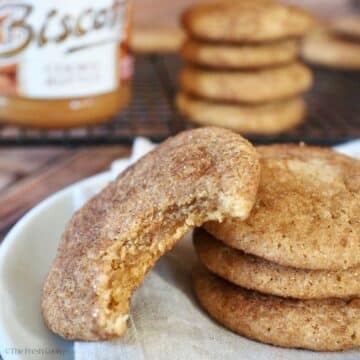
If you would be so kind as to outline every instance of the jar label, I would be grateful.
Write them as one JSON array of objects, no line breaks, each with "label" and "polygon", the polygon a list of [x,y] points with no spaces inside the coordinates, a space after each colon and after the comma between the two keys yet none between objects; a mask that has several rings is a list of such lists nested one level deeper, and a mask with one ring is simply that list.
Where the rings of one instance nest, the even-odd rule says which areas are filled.
[{"label": "jar label", "polygon": [[48,99],[81,97],[99,95],[113,91],[119,87],[121,78],[128,78],[131,74],[131,60],[128,55],[127,50],[129,19],[129,0],[123,0],[0,0],[0,94],[16,95],[31,98]]}]

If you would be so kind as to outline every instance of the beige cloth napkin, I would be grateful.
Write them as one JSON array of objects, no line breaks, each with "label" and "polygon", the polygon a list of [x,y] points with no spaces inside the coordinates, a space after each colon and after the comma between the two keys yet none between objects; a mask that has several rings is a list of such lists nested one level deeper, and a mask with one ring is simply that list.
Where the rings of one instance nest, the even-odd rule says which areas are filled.
[{"label": "beige cloth napkin", "polygon": [[[190,274],[196,260],[189,235],[176,245],[174,249],[159,260],[154,269],[149,273],[144,282],[132,298],[131,315],[128,329],[125,336],[114,341],[89,343],[81,342],[76,342],[74,346],[75,360],[110,360],[114,359],[123,360],[195,360],[200,359],[209,360],[213,359],[270,360],[285,360],[289,359],[308,360],[351,360],[360,359],[360,351],[355,351],[340,353],[317,353],[300,350],[289,350],[258,343],[237,335],[225,329],[210,319],[198,306],[191,287]],[[133,153],[130,159],[120,160],[113,165],[112,170],[109,174],[109,180],[131,163],[135,161],[143,154],[152,149],[153,145],[145,139],[137,139],[134,144]],[[360,141],[336,148],[337,150],[360,157]],[[84,189],[75,196],[75,207],[79,206],[98,189]]]}]

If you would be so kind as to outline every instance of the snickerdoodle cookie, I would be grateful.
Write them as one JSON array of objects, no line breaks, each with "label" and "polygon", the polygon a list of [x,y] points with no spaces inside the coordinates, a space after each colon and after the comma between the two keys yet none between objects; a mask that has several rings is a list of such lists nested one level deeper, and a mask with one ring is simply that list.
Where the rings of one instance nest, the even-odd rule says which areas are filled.
[{"label": "snickerdoodle cookie", "polygon": [[137,162],[75,213],[66,228],[60,243],[57,255],[44,285],[42,297],[42,311],[47,326],[54,332],[68,339],[94,340],[107,339],[122,335],[125,331],[129,312],[129,302],[132,294],[160,256],[170,249],[186,232],[208,220],[220,221],[230,216],[246,219],[254,203],[260,177],[258,155],[250,143],[237,134],[220,128],[202,128],[181,133],[167,140]]},{"label": "snickerdoodle cookie", "polygon": [[346,37],[353,40],[359,41],[360,39],[360,16],[358,15],[350,15],[341,17],[334,19],[329,26],[331,31],[338,34]]},{"label": "snickerdoodle cookie", "polygon": [[298,54],[300,47],[298,41],[294,40],[287,40],[269,43],[245,45],[241,46],[228,44],[219,44],[209,43],[188,39],[181,48],[180,54],[185,61],[195,64],[214,68],[225,69],[251,69],[285,64],[294,61]]},{"label": "snickerdoodle cookie", "polygon": [[219,241],[203,230],[198,229],[194,233],[194,246],[201,261],[210,271],[231,282],[242,287],[258,291],[262,293],[271,294],[283,297],[289,297],[301,299],[316,299],[334,297],[341,298],[360,297],[360,267],[336,271],[299,269],[280,265],[229,247]]},{"label": "snickerdoodle cookie", "polygon": [[304,59],[310,63],[332,68],[346,70],[360,70],[360,41],[350,41],[334,35],[327,30],[323,29],[319,29],[308,35],[304,40],[302,50],[302,55]]},{"label": "snickerdoodle cookie", "polygon": [[306,112],[306,108],[304,100],[300,98],[293,98],[286,100],[265,104],[253,105],[217,103],[211,102],[180,92],[177,96],[176,101],[177,107],[180,113],[187,117],[191,121],[200,125],[211,125],[224,127],[241,133],[264,134],[275,134],[283,132],[295,127],[303,121]]},{"label": "snickerdoodle cookie", "polygon": [[256,0],[245,0],[241,1],[224,1],[216,3],[204,4],[199,4],[192,7],[183,14],[182,22],[186,30],[192,37],[201,39],[224,42],[261,42],[275,40],[292,37],[299,37],[304,35],[313,25],[313,18],[306,12],[296,7],[283,5],[272,1]]},{"label": "snickerdoodle cookie", "polygon": [[219,239],[231,246],[282,265],[315,270],[341,270],[360,265],[360,161],[337,153],[329,149],[308,146],[286,145],[273,145],[258,148],[261,158],[261,179],[256,203],[248,219],[244,221],[228,218],[220,224],[212,222],[205,225],[206,230]]},{"label": "snickerdoodle cookie", "polygon": [[304,92],[310,88],[313,80],[311,71],[303,64],[298,62],[280,67],[253,71],[209,71],[189,66],[184,68],[180,75],[180,81],[181,87],[185,92],[209,99],[213,100],[246,103],[258,103],[283,99],[291,97]]},{"label": "snickerdoodle cookie", "polygon": [[310,349],[320,351],[335,351],[353,348],[360,346],[360,299],[347,300],[335,299],[311,300],[301,300],[289,299],[268,295],[264,295],[254,291],[247,290],[232,284],[202,269],[194,272],[193,284],[196,295],[203,308],[216,320],[221,324],[235,332],[255,340],[279,346]]}]

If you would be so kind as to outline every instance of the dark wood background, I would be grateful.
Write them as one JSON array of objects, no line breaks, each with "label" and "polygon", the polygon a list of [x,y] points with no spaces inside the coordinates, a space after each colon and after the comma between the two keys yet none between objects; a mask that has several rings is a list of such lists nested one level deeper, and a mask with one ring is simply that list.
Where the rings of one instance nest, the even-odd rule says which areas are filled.
[{"label": "dark wood background", "polygon": [[0,242],[11,226],[22,215],[40,201],[58,190],[72,183],[107,169],[113,160],[129,155],[130,150],[128,147],[116,146],[109,147],[101,147],[74,149],[58,148],[50,148],[2,149],[0,151]]}]

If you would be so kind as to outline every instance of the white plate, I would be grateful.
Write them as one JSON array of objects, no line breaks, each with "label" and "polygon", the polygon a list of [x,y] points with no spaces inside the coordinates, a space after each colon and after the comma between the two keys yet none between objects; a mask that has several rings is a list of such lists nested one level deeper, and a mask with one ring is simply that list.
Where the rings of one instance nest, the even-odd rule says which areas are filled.
[{"label": "white plate", "polygon": [[102,185],[108,176],[104,173],[75,184],[53,195],[28,212],[13,228],[8,234],[0,246],[0,352],[4,359],[43,359],[50,358],[56,360],[73,359],[72,342],[67,342],[52,334],[44,325],[40,311],[40,296],[43,281],[54,258],[59,240],[65,225],[74,211],[73,195],[79,187],[87,187],[96,188],[97,184]]},{"label": "white plate", "polygon": [[[65,341],[51,333],[44,325],[40,311],[40,296],[43,281],[55,256],[57,246],[65,225],[74,211],[74,202],[80,202],[76,196],[80,193],[90,193],[95,189],[100,189],[109,179],[109,173],[104,173],[73,185],[53,195],[41,203],[28,213],[13,227],[0,246],[0,351],[5,360],[24,359],[74,359],[73,343]],[[183,253],[174,251],[162,259],[147,277],[133,306],[133,314],[140,330],[149,326],[150,330],[143,339],[149,354],[151,346],[157,342],[165,344],[173,356],[176,349],[181,349],[183,356],[185,349],[189,354],[180,358],[198,359],[203,357],[193,356],[193,350],[200,349],[202,353],[211,348],[209,355],[216,355],[214,349],[219,348],[218,354],[215,358],[228,359],[240,358],[247,359],[290,359],[313,360],[317,359],[346,360],[360,359],[360,351],[353,351],[342,353],[327,353],[317,354],[312,352],[297,350],[287,350],[257,343],[238,336],[215,324],[192,301],[191,291],[184,291],[188,285],[188,278],[181,279],[181,269],[187,269],[191,252]],[[158,325],[158,330],[151,338],[154,313],[141,308],[144,303],[150,304],[157,295],[165,293],[166,302],[160,310],[155,306],[153,311],[160,311],[163,319]],[[176,320],[176,328],[180,329],[186,341],[177,343],[177,333],[169,332],[169,316],[174,315],[174,308],[184,309]],[[183,262],[182,266],[174,269],[174,264]],[[106,343],[102,349],[108,350]],[[228,356],[224,355],[227,350]],[[159,351],[154,353],[159,355]]]}]

